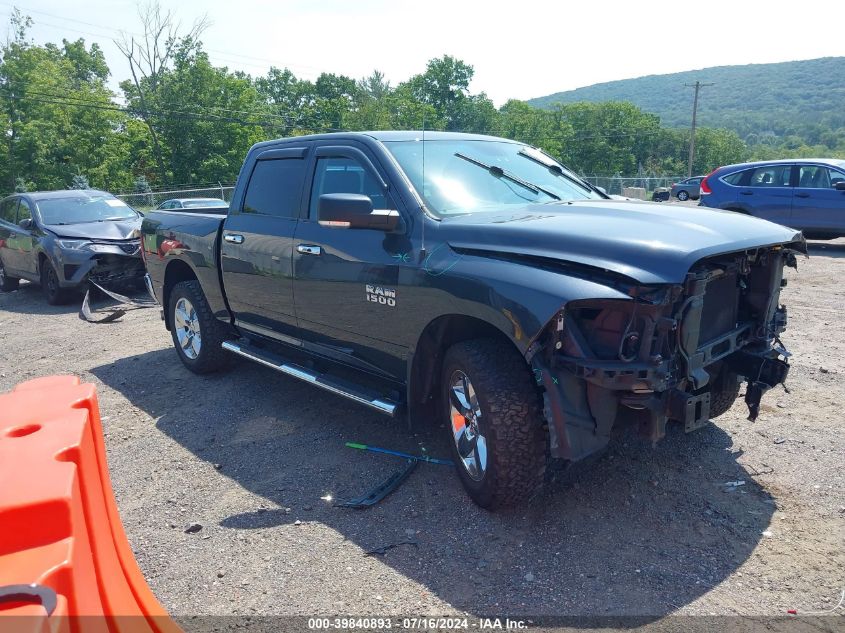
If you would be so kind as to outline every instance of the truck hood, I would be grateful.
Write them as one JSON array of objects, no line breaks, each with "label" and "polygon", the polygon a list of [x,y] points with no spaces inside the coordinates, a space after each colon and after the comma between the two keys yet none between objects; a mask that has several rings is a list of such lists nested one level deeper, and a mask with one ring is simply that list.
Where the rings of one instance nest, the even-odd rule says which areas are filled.
[{"label": "truck hood", "polygon": [[644,284],[681,283],[694,263],[708,256],[797,241],[803,251],[803,237],[800,231],[738,213],[694,207],[611,200],[586,200],[582,201],[527,205],[496,212],[475,213],[444,219],[440,227],[443,237],[452,248],[457,250],[539,257],[587,265],[620,274]]},{"label": "truck hood", "polygon": [[141,218],[116,221],[108,221],[60,225],[46,225],[45,228],[54,233],[59,237],[72,238],[112,240],[129,240],[133,231],[141,227]]}]

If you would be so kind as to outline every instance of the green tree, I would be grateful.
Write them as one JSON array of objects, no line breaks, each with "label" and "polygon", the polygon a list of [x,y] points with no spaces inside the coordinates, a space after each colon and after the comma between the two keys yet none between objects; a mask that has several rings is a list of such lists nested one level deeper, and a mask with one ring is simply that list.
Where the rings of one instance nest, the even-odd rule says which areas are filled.
[{"label": "green tree", "polygon": [[73,176],[70,188],[82,190],[91,188],[88,180],[86,176],[82,174],[77,174]]},{"label": "green tree", "polygon": [[[446,130],[456,130],[461,128],[468,115],[469,85],[474,74],[473,67],[449,55],[430,60],[424,73],[412,77],[405,84],[414,100],[432,107],[438,118],[437,123],[442,123]],[[430,128],[435,126],[426,124]]]},{"label": "green tree", "polygon": [[735,131],[723,129],[701,128],[697,130],[695,147],[696,153],[693,170],[697,174],[706,174],[720,166],[741,162],[747,159],[749,152],[745,143]]},{"label": "green tree", "polygon": [[124,168],[120,137],[115,133],[126,118],[112,101],[113,95],[105,84],[109,74],[102,51],[96,44],[87,47],[83,40],[38,46],[27,37],[32,20],[16,11],[12,17],[13,38],[0,48],[0,93],[4,97],[0,103],[5,131],[4,155],[0,159],[0,183],[10,190],[19,177],[41,189],[64,188],[76,173],[84,173],[105,186],[112,186],[122,180]]},{"label": "green tree", "polygon": [[214,67],[199,44],[186,40],[173,55],[173,67],[160,73],[154,103],[161,113],[150,119],[158,132],[161,148],[170,178],[177,184],[186,184],[231,181],[236,178],[249,147],[256,142],[277,134],[278,122],[270,119],[267,109],[262,106],[259,94],[250,78],[242,73],[231,73],[224,67]]},{"label": "green tree", "polygon": [[199,37],[209,24],[204,16],[196,21],[186,33],[180,33],[180,28],[170,10],[164,11],[156,0],[146,5],[138,5],[138,12],[143,36],[127,35],[114,42],[129,64],[131,78],[121,82],[120,86],[137,117],[144,122],[148,129],[152,156],[156,164],[159,179],[165,183],[170,177],[165,162],[165,150],[159,141],[156,122],[162,117],[157,110],[160,101],[158,93],[162,76],[168,69],[176,53],[197,44]]}]

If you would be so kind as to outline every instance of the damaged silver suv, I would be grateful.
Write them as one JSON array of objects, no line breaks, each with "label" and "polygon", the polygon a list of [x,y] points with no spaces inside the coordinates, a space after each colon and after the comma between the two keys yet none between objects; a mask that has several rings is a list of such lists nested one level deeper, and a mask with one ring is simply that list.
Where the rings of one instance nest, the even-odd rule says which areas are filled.
[{"label": "damaged silver suv", "polygon": [[82,290],[90,280],[104,286],[119,287],[143,284],[144,268],[140,255],[139,231],[142,217],[125,203],[107,192],[95,190],[65,190],[61,191],[23,193],[4,198],[0,204],[0,291],[10,291],[16,289],[21,278],[40,284],[49,303],[54,305],[66,302],[76,290]]}]

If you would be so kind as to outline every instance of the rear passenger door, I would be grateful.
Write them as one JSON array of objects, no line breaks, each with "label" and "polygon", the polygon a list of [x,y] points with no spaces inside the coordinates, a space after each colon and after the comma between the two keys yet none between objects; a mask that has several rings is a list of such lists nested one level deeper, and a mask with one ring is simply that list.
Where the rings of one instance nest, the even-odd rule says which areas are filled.
[{"label": "rear passenger door", "polygon": [[835,190],[836,181],[845,181],[845,173],[823,165],[800,164],[793,166],[797,173],[795,190],[793,201],[791,226],[812,233],[815,229],[821,233],[830,232],[845,232],[845,191]]},{"label": "rear passenger door", "polygon": [[293,275],[292,270],[293,238],[301,211],[303,187],[306,174],[306,160],[309,144],[305,143],[297,146],[265,150],[254,164],[242,200],[232,206],[223,225],[221,245],[221,266],[226,297],[239,327],[267,336],[283,340],[288,336],[296,336],[296,315],[293,302]]},{"label": "rear passenger door", "polygon": [[793,191],[790,180],[792,166],[787,163],[761,166],[751,170],[749,175],[744,178],[744,186],[740,186],[738,194],[738,203],[745,207],[755,216],[780,224],[789,225],[792,205]]}]

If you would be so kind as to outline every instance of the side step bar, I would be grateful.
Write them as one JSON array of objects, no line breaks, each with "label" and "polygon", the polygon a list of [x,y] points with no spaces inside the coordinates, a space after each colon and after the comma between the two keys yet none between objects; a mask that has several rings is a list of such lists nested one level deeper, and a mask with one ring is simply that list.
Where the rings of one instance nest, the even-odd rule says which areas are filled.
[{"label": "side step bar", "polygon": [[334,378],[326,374],[322,374],[293,363],[288,362],[281,358],[264,350],[243,343],[232,341],[223,341],[222,348],[275,370],[306,382],[369,407],[383,414],[394,417],[399,409],[399,404],[388,399],[378,397],[362,389]]}]

